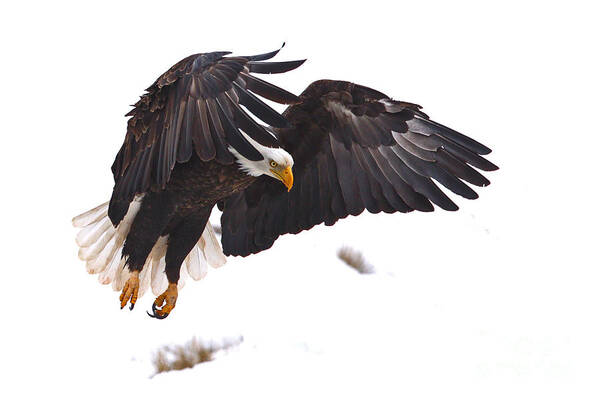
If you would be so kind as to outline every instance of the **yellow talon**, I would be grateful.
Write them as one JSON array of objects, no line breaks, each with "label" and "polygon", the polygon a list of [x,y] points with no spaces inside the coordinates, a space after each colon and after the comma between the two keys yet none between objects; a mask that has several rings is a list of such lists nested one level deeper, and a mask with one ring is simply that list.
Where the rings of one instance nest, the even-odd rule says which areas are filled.
[{"label": "yellow talon", "polygon": [[148,313],[152,318],[162,319],[166,318],[175,307],[178,295],[177,284],[175,283],[169,283],[168,288],[162,294],[157,297],[152,306],[153,314]]},{"label": "yellow talon", "polygon": [[130,309],[131,311],[134,307],[138,297],[139,287],[139,271],[133,271],[125,284],[120,296],[121,308],[122,310],[130,301]]}]

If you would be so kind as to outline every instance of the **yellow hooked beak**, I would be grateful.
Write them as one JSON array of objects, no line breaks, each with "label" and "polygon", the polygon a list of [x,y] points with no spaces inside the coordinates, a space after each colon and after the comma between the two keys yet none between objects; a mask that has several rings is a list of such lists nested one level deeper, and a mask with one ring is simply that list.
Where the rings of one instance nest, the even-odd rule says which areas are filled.
[{"label": "yellow hooked beak", "polygon": [[288,192],[290,191],[293,185],[293,176],[292,172],[291,167],[287,167],[283,170],[270,169],[270,170],[277,178],[281,180],[288,190]]}]

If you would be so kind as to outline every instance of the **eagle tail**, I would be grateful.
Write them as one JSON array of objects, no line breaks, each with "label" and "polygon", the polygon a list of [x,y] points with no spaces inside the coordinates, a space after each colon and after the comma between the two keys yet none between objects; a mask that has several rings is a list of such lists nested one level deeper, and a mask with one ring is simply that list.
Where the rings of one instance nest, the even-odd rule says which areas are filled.
[{"label": "eagle tail", "polygon": [[[105,203],[73,218],[72,222],[74,227],[81,228],[76,237],[76,241],[79,248],[78,258],[86,262],[86,270],[91,274],[98,274],[98,279],[101,284],[112,284],[112,288],[116,291],[121,291],[130,274],[129,270],[125,265],[125,260],[122,256],[123,246],[133,220],[141,205],[142,195],[132,201],[126,214],[119,224],[115,227],[108,216],[109,202]],[[208,265],[216,268],[226,264],[226,258],[219,243],[211,224],[207,223],[202,235],[182,264],[178,285],[180,289],[184,286],[187,277],[191,276],[195,280],[200,280],[208,273]],[[164,270],[168,236],[162,236],[155,244],[140,274],[139,298],[150,288],[155,295],[159,295],[169,286]]]}]

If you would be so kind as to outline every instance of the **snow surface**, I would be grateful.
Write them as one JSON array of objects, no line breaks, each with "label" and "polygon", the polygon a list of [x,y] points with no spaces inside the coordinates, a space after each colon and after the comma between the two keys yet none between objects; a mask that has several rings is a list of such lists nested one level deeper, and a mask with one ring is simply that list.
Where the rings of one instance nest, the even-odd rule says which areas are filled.
[{"label": "snow surface", "polygon": [[[569,7],[547,2],[458,2],[390,2],[362,8],[332,2],[226,4],[123,2],[96,7],[87,3],[10,3],[0,32],[7,41],[2,65],[3,87],[2,207],[3,255],[0,398],[233,398],[466,399],[599,398],[600,355],[598,231],[598,91],[597,12],[575,0]],[[365,215],[278,240],[271,250],[249,258],[230,258],[226,267],[210,271],[205,280],[186,284],[173,315],[161,322],[146,317],[153,297],[145,296],[132,312],[118,309],[118,294],[98,284],[78,259],[70,218],[108,199],[113,184],[109,168],[123,137],[127,108],[158,75],[177,60],[197,51],[230,49],[241,55],[269,51],[286,39],[288,43],[278,60],[310,58],[297,72],[264,78],[296,93],[318,78],[348,79],[425,106],[424,110],[433,118],[493,147],[490,159],[502,168],[487,175],[492,183],[475,202],[457,198],[461,211],[394,215]],[[195,368],[150,378],[152,352],[166,344],[183,344],[194,336],[209,342],[244,336],[244,343]],[[361,276],[337,259],[336,250],[344,244],[360,249],[377,273]]]}]

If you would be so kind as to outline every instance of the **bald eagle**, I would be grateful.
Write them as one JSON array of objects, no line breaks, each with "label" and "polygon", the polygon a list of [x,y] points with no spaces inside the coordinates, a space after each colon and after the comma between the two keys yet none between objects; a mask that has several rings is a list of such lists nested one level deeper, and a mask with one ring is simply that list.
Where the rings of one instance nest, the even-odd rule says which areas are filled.
[{"label": "bald eagle", "polygon": [[[476,170],[491,171],[498,168],[483,157],[492,150],[477,141],[429,119],[418,105],[392,99],[379,91],[346,81],[320,80],[310,84],[300,97],[258,78],[255,74],[285,73],[300,66],[304,61],[268,62],[278,51],[235,58],[229,51],[194,54],[176,63],[150,86],[128,114],[127,133],[112,167],[115,184],[110,201],[74,218],[73,224],[81,229],[78,234],[79,257],[85,261],[88,273],[99,274],[100,282],[120,291],[120,306],[133,308],[138,299],[150,286],[157,297],[152,306],[152,317],[165,318],[175,307],[178,291],[187,275],[200,280],[206,273],[208,264],[216,268],[224,264],[226,255],[247,256],[270,248],[280,235],[307,230],[318,224],[332,225],[341,218],[362,213],[434,211],[432,203],[445,210],[458,210],[457,206],[434,182],[469,200],[478,196],[468,184],[485,187],[490,182]],[[208,220],[215,204],[221,209],[222,249]],[[262,101],[259,97],[290,106],[281,115]]]}]

